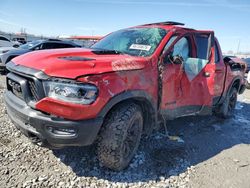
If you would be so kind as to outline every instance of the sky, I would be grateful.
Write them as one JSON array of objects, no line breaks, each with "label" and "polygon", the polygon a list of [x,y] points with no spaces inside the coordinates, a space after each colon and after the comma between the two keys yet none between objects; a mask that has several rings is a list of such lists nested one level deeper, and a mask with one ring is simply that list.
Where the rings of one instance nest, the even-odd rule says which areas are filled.
[{"label": "sky", "polygon": [[233,51],[250,52],[250,0],[191,0],[187,1],[183,0],[0,0],[0,30],[10,32],[20,32],[23,27],[27,33],[46,36],[77,35],[105,35],[113,31],[132,26],[148,23],[166,21],[176,21],[185,23],[187,27],[198,29],[205,29],[214,30],[224,52]]}]

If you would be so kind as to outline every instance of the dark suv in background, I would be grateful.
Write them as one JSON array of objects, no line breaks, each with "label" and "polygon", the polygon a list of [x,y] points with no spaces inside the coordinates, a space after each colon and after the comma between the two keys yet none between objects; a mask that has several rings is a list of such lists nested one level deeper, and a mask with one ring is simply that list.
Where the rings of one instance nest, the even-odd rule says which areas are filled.
[{"label": "dark suv in background", "polygon": [[18,56],[32,51],[50,49],[68,48],[72,48],[81,47],[81,46],[71,41],[64,41],[56,39],[48,39],[46,40],[38,40],[26,43],[26,44],[20,46],[19,48],[10,50],[2,55],[1,57],[0,55],[0,71],[5,72],[6,68],[5,69],[6,63],[7,63],[12,59]]}]

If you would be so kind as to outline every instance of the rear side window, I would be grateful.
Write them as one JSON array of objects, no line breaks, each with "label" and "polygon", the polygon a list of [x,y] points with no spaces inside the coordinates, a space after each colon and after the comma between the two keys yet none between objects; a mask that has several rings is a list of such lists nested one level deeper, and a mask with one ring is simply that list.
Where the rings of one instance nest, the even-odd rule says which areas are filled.
[{"label": "rear side window", "polygon": [[204,35],[196,34],[195,37],[197,49],[197,58],[201,59],[205,59],[207,60],[209,56],[210,48],[210,42],[211,38],[210,35]]}]

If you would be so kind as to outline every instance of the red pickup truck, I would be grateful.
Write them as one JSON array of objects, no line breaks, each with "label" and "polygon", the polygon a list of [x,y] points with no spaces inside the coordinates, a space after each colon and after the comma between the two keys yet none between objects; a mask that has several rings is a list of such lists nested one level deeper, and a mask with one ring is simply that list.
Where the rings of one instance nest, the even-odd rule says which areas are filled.
[{"label": "red pickup truck", "polygon": [[221,117],[230,117],[236,104],[238,93],[243,93],[245,86],[244,73],[247,66],[243,63],[236,63],[228,58],[223,59],[220,46],[212,31],[203,31],[186,28],[181,23],[173,22],[162,22],[143,25],[117,31],[112,33],[105,37],[88,49],[70,49],[48,50],[29,53],[13,59],[7,66],[9,72],[7,76],[7,89],[4,96],[8,114],[15,125],[34,142],[49,147],[84,146],[97,142],[97,152],[100,162],[105,166],[114,170],[122,170],[127,166],[138,148],[142,134],[148,134],[161,122],[183,116],[194,115],[208,115],[215,114]]}]

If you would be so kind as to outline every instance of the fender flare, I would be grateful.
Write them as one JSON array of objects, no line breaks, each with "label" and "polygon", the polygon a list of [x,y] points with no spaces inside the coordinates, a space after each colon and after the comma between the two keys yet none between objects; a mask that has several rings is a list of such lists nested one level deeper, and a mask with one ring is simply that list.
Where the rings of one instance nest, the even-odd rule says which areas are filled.
[{"label": "fender flare", "polygon": [[105,117],[110,110],[116,105],[121,102],[131,99],[132,100],[139,100],[137,101],[143,100],[141,101],[145,100],[150,104],[155,111],[156,113],[157,111],[157,103],[155,102],[154,101],[152,97],[144,91],[140,90],[134,90],[132,91],[127,91],[120,93],[116,95],[108,101],[108,102],[103,108],[100,112],[99,115],[101,117]]},{"label": "fender flare", "polygon": [[[222,104],[224,101],[226,97],[229,93],[231,90],[233,86],[236,81],[240,81],[241,79],[241,77],[240,76],[236,76],[231,82],[229,86],[228,87],[227,89],[226,87],[218,103],[216,104]],[[240,88],[239,86],[238,91],[239,93]]]},{"label": "fender flare", "polygon": [[[106,115],[110,112],[110,110],[117,105],[127,101],[131,100],[143,107],[143,115],[146,120],[144,124],[144,131],[146,134],[150,134],[156,124],[158,120],[157,102],[155,102],[151,96],[147,93],[145,91],[139,90],[135,90],[131,91],[126,91],[119,94],[118,94],[109,100],[100,112],[98,116],[104,119],[105,119]],[[146,112],[145,110],[145,105],[148,109],[149,108]]]},{"label": "fender flare", "polygon": [[[241,77],[240,76],[236,76],[232,81],[227,90],[226,95],[229,93],[233,86],[236,81],[239,81],[241,84]],[[237,90],[239,93],[240,85],[239,88]]]}]

